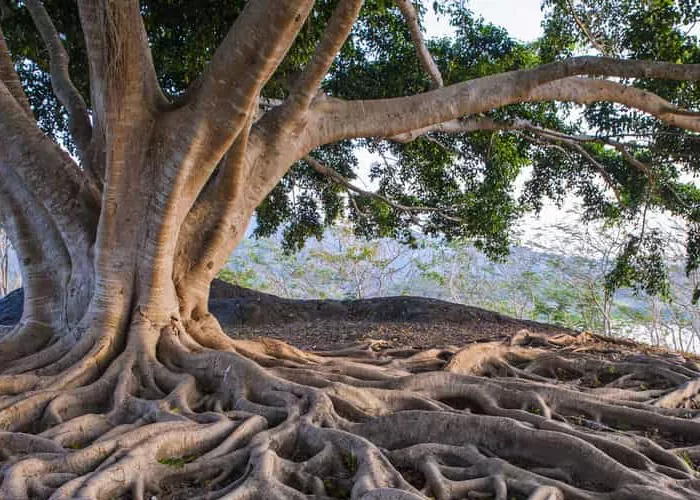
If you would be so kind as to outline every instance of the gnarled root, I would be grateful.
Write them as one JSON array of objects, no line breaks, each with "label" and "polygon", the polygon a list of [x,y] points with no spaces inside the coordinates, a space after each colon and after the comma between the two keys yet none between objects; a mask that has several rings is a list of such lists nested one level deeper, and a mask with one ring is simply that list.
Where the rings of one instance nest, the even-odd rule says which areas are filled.
[{"label": "gnarled root", "polygon": [[[235,341],[224,335],[209,316],[196,323],[173,321],[160,327],[146,322],[134,324],[125,339],[119,335],[85,335],[69,349],[53,349],[54,364],[33,372],[44,351],[14,360],[0,377],[0,461],[0,499],[124,498],[291,498],[434,499],[481,498],[577,499],[700,498],[700,486],[694,464],[700,457],[700,424],[693,402],[700,373],[683,360],[626,353],[623,347],[608,357],[588,349],[600,339],[536,338],[522,333],[506,342],[474,344],[462,349],[410,350],[373,343],[334,352],[306,353],[278,341]],[[158,347],[145,341],[158,338]]]}]

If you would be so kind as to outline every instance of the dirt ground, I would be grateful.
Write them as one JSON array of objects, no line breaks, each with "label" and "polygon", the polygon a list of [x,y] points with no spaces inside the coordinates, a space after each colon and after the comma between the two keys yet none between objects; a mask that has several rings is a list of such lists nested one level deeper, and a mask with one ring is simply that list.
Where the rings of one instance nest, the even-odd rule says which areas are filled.
[{"label": "dirt ground", "polygon": [[422,350],[433,348],[447,348],[454,350],[475,342],[506,341],[519,333],[528,332],[532,334],[549,336],[568,335],[579,337],[578,351],[597,352],[601,356],[616,359],[623,357],[637,358],[652,357],[667,359],[699,360],[693,353],[677,353],[623,338],[604,337],[559,326],[514,318],[483,309],[422,297],[389,297],[342,301],[326,300],[298,300],[286,299],[243,288],[217,280],[212,285],[210,307],[228,334],[237,338],[251,339],[267,337],[284,341],[304,350],[321,351],[334,350],[374,341],[384,349],[407,348]]}]

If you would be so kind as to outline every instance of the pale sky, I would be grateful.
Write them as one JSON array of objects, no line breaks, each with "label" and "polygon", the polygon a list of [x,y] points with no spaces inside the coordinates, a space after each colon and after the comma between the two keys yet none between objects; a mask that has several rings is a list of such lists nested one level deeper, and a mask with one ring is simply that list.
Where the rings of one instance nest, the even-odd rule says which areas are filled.
[{"label": "pale sky", "polygon": [[[542,15],[540,8],[540,0],[470,0],[466,2],[471,10],[480,15],[486,20],[494,24],[505,28],[514,38],[526,42],[532,41],[540,35]],[[433,12],[432,6],[427,4],[429,14],[426,20],[426,27],[428,34],[433,36],[448,35],[451,28],[445,19],[437,19]]]}]

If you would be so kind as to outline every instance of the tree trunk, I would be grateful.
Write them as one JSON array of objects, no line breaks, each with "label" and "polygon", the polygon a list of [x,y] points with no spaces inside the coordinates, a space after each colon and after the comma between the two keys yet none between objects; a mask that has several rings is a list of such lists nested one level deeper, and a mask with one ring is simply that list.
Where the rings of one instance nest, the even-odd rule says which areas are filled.
[{"label": "tree trunk", "polygon": [[[586,353],[572,359],[569,348],[583,340],[565,335],[543,338],[521,333],[505,341],[420,352],[404,349],[383,351],[376,342],[335,352],[309,353],[271,339],[248,341],[228,337],[206,308],[210,283],[242,237],[255,209],[296,161],[328,142],[370,136],[392,137],[514,103],[560,99],[583,103],[609,99],[642,109],[673,125],[700,130],[697,118],[646,92],[616,82],[575,77],[580,74],[695,79],[700,69],[660,63],[581,58],[474,80],[411,97],[354,103],[318,95],[318,88],[353,26],[362,1],[339,1],[319,47],[282,106],[257,117],[258,99],[310,14],[313,0],[260,0],[248,2],[202,75],[176,103],[168,101],[159,87],[138,0],[78,1],[89,65],[92,108],[89,113],[71,80],[59,36],[39,1],[26,1],[49,50],[53,90],[69,114],[81,157],[79,165],[38,130],[0,34],[0,216],[20,257],[26,305],[20,322],[0,343],[0,498],[107,499],[128,495],[137,500],[195,481],[200,497],[293,499],[346,497],[370,499],[462,498],[468,496],[590,499],[699,498],[696,473],[688,462],[700,455],[700,413],[693,407],[700,368],[663,358],[615,363]],[[422,46],[410,2],[400,2],[410,19],[414,41]],[[640,434],[653,428],[663,437],[654,442]],[[681,437],[687,447],[668,445],[668,437]],[[560,377],[573,380],[573,390],[562,387]],[[639,382],[663,386],[641,391]],[[436,65],[428,65],[437,86]],[[427,65],[425,46],[418,48]]]},{"label": "tree trunk", "polygon": [[[94,245],[85,256],[94,266],[73,267],[74,258],[51,216],[8,170],[2,177],[4,216],[21,260],[26,287],[25,315],[11,337],[0,345],[5,362],[0,380],[0,442],[6,461],[0,492],[2,498],[106,499],[129,494],[139,500],[195,480],[198,490],[213,498],[328,498],[340,496],[369,499],[461,498],[470,491],[497,494],[507,491],[536,498],[602,498],[611,490],[616,498],[691,498],[696,492],[684,483],[670,481],[659,491],[656,473],[644,472],[662,462],[674,477],[691,478],[687,464],[670,451],[649,447],[640,439],[621,444],[551,418],[554,411],[596,414],[604,425],[620,418],[636,428],[654,427],[700,441],[700,425],[677,417],[684,410],[617,407],[594,397],[541,384],[559,370],[604,373],[613,369],[593,357],[574,367],[564,356],[534,356],[514,337],[510,343],[478,344],[456,352],[435,350],[422,353],[376,352],[374,344],[322,355],[304,352],[276,340],[244,341],[226,336],[205,307],[209,283],[233,243],[242,236],[256,202],[247,189],[234,189],[224,214],[205,210],[209,193],[231,192],[227,171],[246,162],[231,155],[207,191],[196,199],[188,185],[164,176],[162,165],[172,161],[155,147],[160,133],[139,128],[136,120],[125,139],[107,144],[115,161],[109,164]],[[658,371],[675,382],[690,374],[659,360]],[[70,293],[71,283],[92,283],[90,297]],[[189,232],[212,216],[207,237],[198,239]],[[518,463],[536,458],[539,468],[496,462],[493,455]],[[521,374],[519,378],[487,379],[478,375],[496,375],[503,370]],[[673,409],[684,396],[669,394],[662,404]],[[632,363],[620,369],[624,374],[639,373],[640,365]],[[230,234],[225,243],[215,237],[224,226]],[[525,371],[510,363],[517,359],[530,361]],[[12,210],[20,204],[34,210]],[[599,489],[589,493],[589,480]]]}]

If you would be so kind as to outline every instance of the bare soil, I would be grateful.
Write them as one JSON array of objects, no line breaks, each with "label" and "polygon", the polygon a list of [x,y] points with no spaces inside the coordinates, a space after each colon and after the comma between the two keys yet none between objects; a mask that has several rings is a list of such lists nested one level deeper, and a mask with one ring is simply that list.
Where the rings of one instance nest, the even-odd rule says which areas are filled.
[{"label": "bare soil", "polygon": [[378,340],[383,349],[408,348],[419,350],[434,348],[460,348],[475,342],[506,341],[520,332],[528,332],[534,336],[571,335],[580,339],[579,351],[594,351],[616,359],[622,356],[697,359],[693,353],[677,353],[621,337],[608,337],[574,330],[561,326],[514,318],[488,310],[429,298],[409,296],[385,297],[356,300],[300,300],[286,299],[215,280],[212,287],[209,307],[230,336],[245,339],[271,338],[281,340],[301,349],[316,351],[334,350]]}]

